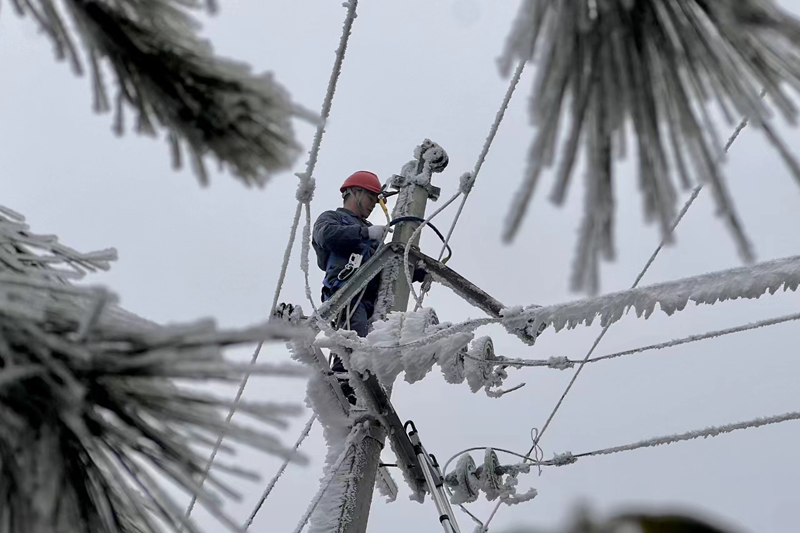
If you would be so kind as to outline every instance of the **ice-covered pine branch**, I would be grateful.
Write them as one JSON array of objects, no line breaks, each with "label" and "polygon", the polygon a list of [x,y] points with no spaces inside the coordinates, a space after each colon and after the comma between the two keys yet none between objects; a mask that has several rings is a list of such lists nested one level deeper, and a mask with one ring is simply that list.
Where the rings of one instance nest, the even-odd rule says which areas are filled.
[{"label": "ice-covered pine branch", "polygon": [[[5,533],[82,531],[154,533],[179,527],[183,514],[161,487],[161,479],[169,479],[188,492],[199,492],[201,502],[224,522],[238,528],[220,509],[220,495],[236,497],[236,492],[212,475],[203,490],[197,483],[205,468],[204,448],[213,446],[220,431],[240,442],[283,457],[292,455],[275,434],[262,427],[227,426],[221,412],[230,402],[196,388],[177,387],[176,382],[238,381],[246,369],[222,358],[222,346],[272,339],[286,339],[306,335],[305,330],[271,324],[240,331],[218,331],[210,320],[183,326],[161,327],[114,306],[115,298],[103,289],[71,285],[66,278],[99,268],[107,268],[114,250],[84,255],[57,242],[56,237],[33,235],[18,214],[0,208],[0,422],[0,523]],[[263,423],[280,428],[299,411],[299,406],[271,403],[243,404],[239,408]],[[261,365],[254,372],[265,375],[298,376],[306,373],[295,365]],[[247,477],[251,474],[233,467],[217,467]]]},{"label": "ice-covered pine branch", "polygon": [[[157,125],[168,129],[174,165],[180,167],[184,147],[201,184],[208,181],[203,158],[211,154],[230,168],[233,174],[247,184],[263,185],[272,173],[290,168],[299,153],[291,122],[295,116],[313,119],[310,114],[291,102],[289,93],[268,74],[254,75],[246,65],[215,56],[209,43],[198,37],[198,24],[188,10],[203,8],[203,0],[151,0],[144,2],[133,0],[32,0],[24,3],[14,0],[12,4],[20,15],[30,15],[53,43],[57,58],[68,60],[77,74],[82,74],[87,58],[94,91],[94,109],[99,112],[115,111],[114,129],[119,134],[123,134],[125,108],[134,111],[136,132],[155,135]],[[117,94],[109,98],[104,75],[113,76]],[[86,58],[81,57],[79,45],[83,47]]]},{"label": "ice-covered pine branch", "polygon": [[[608,0],[523,0],[501,60],[501,70],[508,76],[515,62],[538,61],[530,112],[532,122],[538,130],[530,150],[528,167],[508,217],[504,238],[509,241],[516,236],[542,172],[559,160],[551,200],[559,205],[565,200],[577,160],[583,154],[585,162],[586,200],[572,287],[585,290],[592,283],[599,259],[614,260],[614,159],[624,157],[629,149],[625,131],[632,126],[639,168],[636,186],[642,189],[646,220],[658,220],[665,238],[676,213],[677,187],[689,188],[693,181],[710,184],[719,210],[738,243],[740,254],[749,261],[753,256],[718,166],[724,147],[714,127],[713,112],[718,112],[731,125],[745,116],[761,130],[785,160],[796,179],[800,180],[800,168],[769,122],[776,112],[794,124],[798,112],[786,89],[797,88],[800,81],[800,22],[782,10],[771,0],[702,1],[698,0]],[[759,98],[763,88],[767,100]]]}]

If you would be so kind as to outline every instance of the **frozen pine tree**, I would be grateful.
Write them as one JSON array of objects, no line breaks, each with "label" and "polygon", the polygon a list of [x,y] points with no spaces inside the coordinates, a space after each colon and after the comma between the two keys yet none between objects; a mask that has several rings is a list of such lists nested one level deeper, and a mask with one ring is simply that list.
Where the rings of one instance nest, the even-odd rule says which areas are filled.
[{"label": "frozen pine tree", "polygon": [[658,221],[665,239],[677,214],[677,191],[697,183],[710,185],[720,214],[735,237],[741,257],[750,262],[754,256],[718,165],[723,156],[723,140],[715,130],[715,113],[722,116],[732,128],[744,116],[765,134],[800,182],[800,166],[776,134],[771,121],[777,113],[793,124],[799,112],[791,97],[800,83],[800,21],[779,8],[773,0],[670,0],[523,0],[500,63],[502,72],[509,74],[515,62],[536,61],[537,69],[529,113],[537,132],[530,150],[527,170],[508,216],[504,238],[511,241],[517,234],[542,172],[556,165],[551,201],[559,205],[565,200],[576,163],[583,153],[586,185],[584,215],[574,267],[573,289],[595,291],[599,259],[614,260],[615,161],[630,152],[638,155],[638,187],[642,192],[646,219]]},{"label": "frozen pine tree", "polygon": [[[238,490],[221,482],[213,471],[202,488],[208,450],[222,432],[229,438],[279,456],[296,458],[265,425],[282,428],[301,407],[277,403],[239,404],[239,409],[261,422],[257,427],[226,424],[221,412],[230,408],[231,402],[194,387],[177,386],[176,382],[238,381],[246,369],[223,359],[221,349],[229,345],[275,339],[296,339],[307,334],[284,324],[268,324],[241,331],[219,331],[210,320],[182,326],[162,327],[116,307],[114,297],[103,289],[72,284],[70,280],[99,269],[107,269],[116,252],[109,250],[82,254],[59,243],[55,237],[33,234],[20,215],[0,207],[0,533],[153,533],[180,528],[185,515],[162,486],[165,479],[199,497],[199,501],[224,523],[237,530],[239,525],[221,512],[221,496],[235,497]],[[305,373],[296,365],[258,365],[250,370],[264,375],[299,376]],[[253,474],[218,462],[215,468],[249,478]],[[199,531],[189,522],[184,531]]]},{"label": "frozen pine tree", "polygon": [[[207,6],[212,12],[216,6],[212,0],[130,0],[10,0],[18,14],[32,18],[53,44],[57,59],[68,60],[76,74],[82,74],[88,65],[94,92],[94,109],[98,112],[114,111],[114,129],[119,134],[125,132],[125,110],[132,111],[137,132],[154,136],[160,127],[166,130],[175,167],[181,167],[185,152],[201,183],[207,184],[204,156],[213,156],[246,184],[263,185],[272,173],[289,169],[300,152],[292,127],[293,117],[315,120],[314,116],[292,102],[286,90],[268,74],[254,75],[246,65],[215,56],[209,43],[199,38],[197,22],[191,12]],[[110,76],[116,93],[109,96],[105,79]]]}]

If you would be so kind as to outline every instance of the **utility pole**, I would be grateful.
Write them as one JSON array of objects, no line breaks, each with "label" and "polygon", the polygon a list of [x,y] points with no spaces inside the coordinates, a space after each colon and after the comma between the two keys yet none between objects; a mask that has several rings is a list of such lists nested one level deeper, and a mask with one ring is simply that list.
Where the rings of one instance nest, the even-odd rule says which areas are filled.
[{"label": "utility pole", "polygon": [[[380,456],[386,436],[385,430],[376,422],[371,435],[355,444],[354,459],[351,463],[351,476],[358,478],[354,487],[355,493],[349,497],[354,497],[355,504],[349,523],[339,530],[343,533],[366,533],[377,471],[380,463]],[[416,176],[427,174],[427,183],[409,179],[410,165],[404,167],[404,175],[396,176],[396,184],[401,186],[396,205],[392,217],[409,216],[424,219],[428,198],[438,198],[438,190],[429,184],[433,173],[441,172],[448,164],[447,154],[437,145],[426,139],[419,148],[416,167]],[[407,310],[410,291],[405,276],[401,274],[394,281],[394,300],[391,310],[403,312]],[[412,221],[398,223],[394,231],[393,243],[407,244],[420,223]]]},{"label": "utility pole", "polygon": [[[355,389],[361,400],[365,401],[369,412],[352,419],[351,442],[325,486],[330,497],[319,501],[312,513],[309,533],[366,533],[377,474],[380,470],[380,455],[389,430],[393,449],[400,463],[405,465],[406,480],[414,490],[430,490],[430,471],[420,462],[418,449],[389,399],[391,389],[382,386],[373,374],[356,375]],[[442,263],[421,253],[411,238],[425,216],[427,201],[438,199],[440,190],[430,184],[433,173],[442,172],[449,162],[445,150],[427,139],[415,152],[415,159],[406,164],[399,175],[394,175],[388,184],[398,191],[392,219],[400,220],[395,227],[393,241],[386,244],[352,275],[349,281],[317,310],[318,320],[331,321],[357,297],[369,281],[395,265],[402,265],[406,245],[411,241],[412,247],[409,256],[410,268],[421,264],[434,281],[443,283],[466,301],[495,318],[500,318],[506,306]],[[382,276],[382,283],[392,283],[383,304],[391,311],[403,312],[407,310],[410,289],[405,276],[399,271],[396,276]],[[320,368],[330,379],[331,385],[347,416],[353,415],[334,378],[330,377],[330,370],[320,349],[315,347],[311,358],[316,357]],[[533,344],[541,331],[533,332],[527,323],[510,330],[527,344]],[[391,493],[393,483],[387,483]]]}]

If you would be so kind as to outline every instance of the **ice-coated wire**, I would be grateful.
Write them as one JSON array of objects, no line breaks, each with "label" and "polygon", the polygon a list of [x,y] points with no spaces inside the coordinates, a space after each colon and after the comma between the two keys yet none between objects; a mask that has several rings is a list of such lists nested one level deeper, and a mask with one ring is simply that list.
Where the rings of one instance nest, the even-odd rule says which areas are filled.
[{"label": "ice-coated wire", "polygon": [[[276,310],[296,237],[303,206],[306,205],[307,225],[310,226],[310,205],[314,189],[313,173],[315,169],[327,120],[329,116],[336,88],[356,14],[358,0],[350,0],[343,4],[347,9],[343,29],[322,107],[321,118],[316,130],[305,172],[298,175],[299,180],[297,196],[298,202],[282,264],[270,312],[270,317]],[[251,373],[247,372],[242,379],[233,404],[226,418],[226,426],[230,422],[237,409]],[[206,479],[225,436],[224,432],[219,436],[209,457],[208,464],[199,483],[200,488]],[[190,517],[197,500],[197,496],[195,492],[187,508],[184,523]],[[259,343],[254,352],[250,363],[253,367],[258,359],[263,343]],[[308,279],[306,274],[307,295],[313,307]],[[310,233],[310,227],[303,234]]]},{"label": "ice-coated wire", "polygon": [[208,477],[217,455],[227,434],[227,429],[230,425],[233,417],[241,403],[244,391],[254,368],[263,345],[263,342],[259,342],[256,347],[251,358],[248,369],[243,376],[232,404],[224,423],[224,429],[218,436],[201,477],[197,484],[197,491],[194,492],[185,512],[183,520],[179,529],[179,533],[183,531],[196,505],[199,496],[198,492],[203,486]]},{"label": "ice-coated wire", "polygon": [[[280,478],[290,463],[290,458],[286,458],[274,476],[267,485],[258,502],[243,526],[244,531],[249,529],[258,513],[269,496]],[[292,449],[292,452],[296,452],[309,434],[311,429],[317,418],[317,414],[313,414],[304,427]]]},{"label": "ice-coated wire", "polygon": [[[587,363],[593,363],[654,350],[659,350],[705,340],[780,324],[792,321],[800,320],[800,313],[797,313],[759,321],[725,329],[711,331],[701,334],[692,335],[660,343],[653,344],[587,359]],[[555,357],[541,360],[529,359],[499,358],[495,360],[482,362],[497,365],[515,367],[546,367],[560,369],[564,369],[565,365],[573,365],[581,362],[562,357]],[[479,360],[468,354],[464,357]]]},{"label": "ice-coated wire", "polygon": [[285,251],[281,268],[277,282],[270,311],[270,316],[275,313],[287,272],[293,246],[295,241],[303,206],[303,202],[298,202],[290,231],[289,237]]},{"label": "ice-coated wire", "polygon": [[[719,426],[712,426],[704,429],[691,431],[684,433],[652,438],[625,445],[608,448],[577,454],[563,454],[573,459],[561,464],[572,464],[579,458],[585,457],[607,455],[649,447],[653,447],[702,438],[710,438],[740,430],[752,429],[781,423],[789,421],[800,420],[800,412],[790,412],[785,414],[762,418],[762,417],[746,421]],[[543,463],[549,466],[554,466],[553,460]]]},{"label": "ice-coated wire", "polygon": [[408,264],[411,246],[414,241],[420,234],[423,228],[431,222],[433,218],[434,218],[453,203],[462,193],[462,191],[458,191],[446,202],[442,205],[421,223],[418,226],[406,244],[404,252],[404,259],[403,261],[405,277],[409,287],[410,292],[416,303],[418,309],[421,303],[421,298],[417,294],[413,287],[412,280],[413,279],[412,272]]},{"label": "ice-coated wire", "polygon": [[[519,82],[525,67],[527,60],[520,61],[512,77],[501,105],[495,117],[494,122],[491,127],[475,165],[473,172],[473,180],[476,180],[483,165],[493,142],[498,132],[515,90]],[[437,260],[441,261],[460,217],[466,202],[472,190],[465,192],[456,214],[447,234],[443,245]]]},{"label": "ice-coated wire", "polygon": [[311,220],[310,202],[304,204],[306,218],[302,236],[301,257],[301,269],[303,273],[306,297],[312,308],[315,318],[317,315],[317,308],[313,299],[310,284],[309,275],[309,257],[311,245],[311,229],[312,225]]}]

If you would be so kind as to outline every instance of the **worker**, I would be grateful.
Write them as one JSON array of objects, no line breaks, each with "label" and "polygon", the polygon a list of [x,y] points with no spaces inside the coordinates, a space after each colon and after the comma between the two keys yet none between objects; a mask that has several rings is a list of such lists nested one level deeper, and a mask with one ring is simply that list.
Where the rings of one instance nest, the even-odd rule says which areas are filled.
[{"label": "worker", "polygon": [[[323,212],[315,222],[312,241],[319,268],[325,271],[322,290],[322,302],[326,301],[345,284],[358,267],[352,267],[354,256],[363,265],[373,255],[386,236],[388,226],[371,224],[367,219],[374,209],[381,191],[381,183],[376,174],[368,171],[358,171],[347,178],[340,187],[344,207]],[[336,327],[352,330],[364,338],[369,332],[369,320],[373,314],[380,281],[377,275],[367,285],[361,294],[357,295],[343,310],[336,321]],[[415,269],[412,281],[423,281],[426,274],[423,269]],[[341,362],[337,356],[331,369],[335,372],[346,372]],[[343,382],[342,387],[349,399],[353,402],[352,389]]]},{"label": "worker", "polygon": [[[355,270],[352,266],[351,255],[360,256],[361,264],[365,263],[375,252],[385,236],[386,226],[372,224],[367,220],[378,201],[378,195],[381,191],[381,184],[374,172],[360,171],[351,175],[345,180],[340,189],[343,199],[343,207],[330,211],[323,212],[318,218],[314,227],[312,245],[316,253],[318,266],[325,271],[322,290],[322,301],[327,301],[349,278]],[[368,334],[369,320],[373,313],[378,290],[379,279],[376,277],[367,285],[362,294],[357,297],[344,309],[337,326],[355,331],[361,338]]]}]

